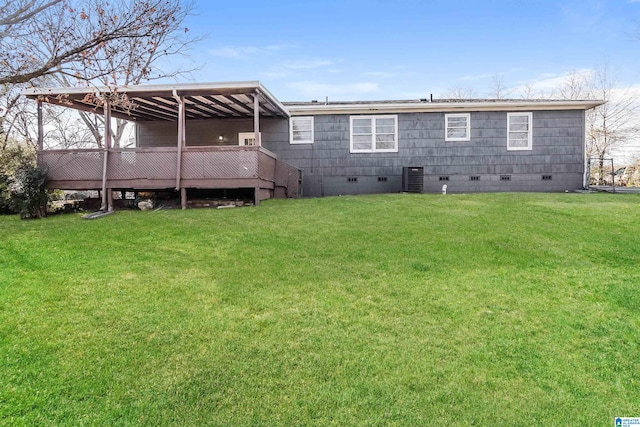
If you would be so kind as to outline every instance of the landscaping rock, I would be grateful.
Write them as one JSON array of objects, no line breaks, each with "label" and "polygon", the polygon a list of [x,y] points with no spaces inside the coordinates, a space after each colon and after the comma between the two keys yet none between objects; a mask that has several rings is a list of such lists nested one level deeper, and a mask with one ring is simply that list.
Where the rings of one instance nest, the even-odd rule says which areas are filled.
[{"label": "landscaping rock", "polygon": [[152,201],[148,200],[143,200],[145,201],[140,201],[138,204],[138,208],[143,211],[148,211],[153,209],[153,205]]}]

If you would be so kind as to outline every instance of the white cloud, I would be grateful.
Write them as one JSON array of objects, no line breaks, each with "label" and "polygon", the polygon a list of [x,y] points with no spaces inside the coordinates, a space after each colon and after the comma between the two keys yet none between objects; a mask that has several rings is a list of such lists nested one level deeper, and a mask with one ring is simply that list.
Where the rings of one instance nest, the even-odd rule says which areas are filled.
[{"label": "white cloud", "polygon": [[316,68],[332,65],[334,62],[327,60],[304,60],[302,61],[289,61],[284,63],[283,67],[290,69],[299,70],[315,69]]},{"label": "white cloud", "polygon": [[363,75],[368,77],[381,78],[391,78],[408,77],[416,75],[416,72],[408,71],[406,65],[395,65],[388,70],[370,71],[364,72]]},{"label": "white cloud", "polygon": [[334,62],[330,60],[315,59],[317,60],[308,60],[286,61],[275,66],[263,73],[266,77],[277,78],[288,77],[296,74],[302,71],[307,71],[330,66],[334,64]]},{"label": "white cloud", "polygon": [[208,53],[213,56],[234,59],[242,59],[257,55],[262,55],[284,50],[291,48],[291,45],[283,44],[273,44],[275,45],[259,46],[225,46],[209,50]]},{"label": "white cloud", "polygon": [[508,88],[513,97],[516,97],[520,94],[532,93],[534,97],[549,97],[563,85],[571,74],[575,73],[576,77],[587,79],[593,75],[594,70],[584,68],[559,74],[555,73],[544,73],[532,79],[517,82],[513,88]]},{"label": "white cloud", "polygon": [[459,80],[468,81],[477,80],[488,79],[493,77],[497,74],[490,74],[486,73],[488,74],[470,75],[464,76]]},{"label": "white cloud", "polygon": [[365,76],[376,77],[389,78],[396,77],[397,73],[390,72],[376,71],[373,71],[369,72],[365,72],[364,74]]},{"label": "white cloud", "polygon": [[370,94],[379,91],[379,84],[372,82],[366,82],[339,84],[324,83],[312,81],[300,81],[289,84],[289,87],[297,91],[302,97],[316,99],[322,99],[326,96],[331,97],[340,97],[355,98],[360,95]]}]

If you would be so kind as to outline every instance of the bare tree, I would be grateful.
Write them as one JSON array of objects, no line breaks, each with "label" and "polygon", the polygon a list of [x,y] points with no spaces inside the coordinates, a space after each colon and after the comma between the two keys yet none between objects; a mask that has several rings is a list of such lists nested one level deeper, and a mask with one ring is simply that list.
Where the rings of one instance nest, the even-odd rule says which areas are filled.
[{"label": "bare tree", "polygon": [[[182,75],[187,74],[195,69],[184,67],[185,61],[178,61],[181,67],[170,69],[163,67],[162,60],[168,56],[186,56],[191,46],[202,38],[190,36],[187,30],[182,26],[182,22],[192,10],[192,3],[186,3],[179,0],[167,0],[164,7],[174,19],[160,31],[148,34],[146,38],[130,38],[110,49],[103,57],[95,58],[94,73],[97,69],[99,77],[95,79],[81,70],[75,74],[73,79],[63,72],[54,76],[62,85],[71,86],[74,80],[89,81],[94,80],[104,86],[122,86],[137,85],[145,81]],[[104,120],[103,116],[83,112],[79,112],[81,119],[91,132],[98,146],[102,146]],[[119,147],[128,124],[126,120],[116,119],[112,135],[112,143],[113,147]]]},{"label": "bare tree", "polygon": [[0,5],[0,39],[10,35],[14,36],[21,35],[26,35],[20,31],[13,32],[14,29],[44,10],[61,2],[63,0],[49,0],[45,1],[33,0],[15,0],[11,2],[5,2],[4,5]]},{"label": "bare tree", "polygon": [[496,99],[504,99],[508,97],[512,91],[508,90],[508,89],[504,82],[504,74],[499,73],[492,76],[492,87],[489,97]]},{"label": "bare tree", "polygon": [[[104,59],[110,53],[121,50],[122,44],[133,39],[148,39],[149,36],[164,32],[175,20],[171,3],[165,0],[115,0],[111,2],[96,0],[75,1],[71,0],[15,0],[0,8],[0,85],[28,83],[36,78],[56,73],[66,73],[74,77],[79,69],[95,78],[104,75],[105,70],[95,66],[97,59]],[[42,50],[42,41],[46,41],[52,49]]]},{"label": "bare tree", "polygon": [[568,100],[575,100],[588,99],[594,95],[593,92],[595,85],[596,76],[594,71],[585,71],[571,70],[565,77],[564,81],[557,89],[556,93],[552,93],[552,97]]},{"label": "bare tree", "polygon": [[638,132],[638,119],[639,107],[635,94],[628,88],[619,87],[618,81],[610,72],[607,65],[596,70],[590,80],[588,92],[590,98],[604,100],[605,104],[588,111],[586,117],[587,144],[586,149],[588,158],[594,158],[598,160],[598,184],[602,184],[604,173],[604,159],[611,155],[612,150],[621,146]]},{"label": "bare tree", "polygon": [[[121,85],[139,84],[144,80],[173,76],[186,72],[182,66],[187,61],[180,61],[181,67],[174,70],[161,70],[159,65],[167,55],[184,55],[195,40],[181,24],[192,9],[192,3],[175,0],[112,0],[108,2],[97,0],[16,0],[0,8],[0,73],[0,94],[3,106],[0,111],[0,131],[7,135],[13,131],[23,136],[24,130],[17,132],[20,125],[30,113],[27,106],[21,104],[20,89],[28,86],[55,85],[73,86],[84,85],[96,85],[116,88]],[[81,114],[81,120],[91,131],[98,146],[102,146],[103,117],[93,114]],[[117,146],[125,131],[125,121],[119,121],[114,128],[114,145]]]},{"label": "bare tree", "polygon": [[472,99],[477,98],[477,93],[475,89],[470,87],[462,87],[456,86],[449,89],[441,95],[443,98],[454,99]]},{"label": "bare tree", "polygon": [[535,85],[531,83],[527,83],[523,85],[522,85],[518,91],[519,94],[521,98],[526,99],[530,99],[539,98],[540,96],[536,90]]},{"label": "bare tree", "polygon": [[65,149],[70,148],[90,148],[95,145],[95,141],[90,129],[82,124],[81,118],[76,115],[70,113],[66,109],[56,108],[50,108],[46,110],[46,115],[45,119],[47,124],[44,140],[48,147],[53,147]]}]

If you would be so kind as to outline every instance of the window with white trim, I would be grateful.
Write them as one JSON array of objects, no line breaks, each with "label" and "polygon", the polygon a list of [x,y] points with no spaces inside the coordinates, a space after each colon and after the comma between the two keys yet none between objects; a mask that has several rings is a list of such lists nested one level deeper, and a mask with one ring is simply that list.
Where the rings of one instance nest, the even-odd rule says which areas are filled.
[{"label": "window with white trim", "polygon": [[290,144],[312,144],[314,141],[314,117],[290,117]]},{"label": "window with white trim", "polygon": [[507,150],[532,150],[532,113],[507,113]]},{"label": "window with white trim", "polygon": [[394,152],[398,152],[397,121],[397,115],[388,115],[384,116],[350,116],[350,152],[355,153]]},{"label": "window with white trim", "polygon": [[445,114],[445,141],[470,141],[470,113],[460,113],[458,114]]}]

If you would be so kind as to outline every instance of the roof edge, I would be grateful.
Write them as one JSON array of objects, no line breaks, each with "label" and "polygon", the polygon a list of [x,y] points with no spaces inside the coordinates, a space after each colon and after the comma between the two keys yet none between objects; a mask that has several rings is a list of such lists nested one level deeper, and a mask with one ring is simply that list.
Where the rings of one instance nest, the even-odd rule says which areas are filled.
[{"label": "roof edge", "polygon": [[252,81],[217,82],[199,83],[157,84],[124,86],[115,85],[111,87],[103,86],[71,87],[32,88],[23,90],[21,94],[32,100],[42,96],[79,96],[90,94],[110,93],[116,91],[122,94],[126,94],[132,97],[138,97],[169,96],[173,94],[186,96],[200,94],[222,95],[226,93],[239,94],[257,93],[277,108],[285,117],[290,117],[289,110],[258,80]]},{"label": "roof edge", "polygon": [[596,100],[582,101],[562,100],[550,100],[548,101],[516,101],[502,102],[498,101],[484,102],[411,102],[385,103],[373,102],[369,103],[363,102],[348,104],[303,104],[285,103],[285,107],[294,116],[309,114],[317,115],[336,114],[356,114],[385,113],[430,112],[460,112],[483,111],[528,111],[551,110],[588,110],[604,104],[606,101]]},{"label": "roof edge", "polygon": [[258,89],[266,90],[259,81],[254,81],[215,82],[199,83],[154,84],[125,86],[127,85],[115,85],[111,87],[105,86],[71,87],[58,87],[34,88],[24,89],[21,93],[25,96],[32,98],[43,95],[67,95],[91,93],[102,93],[111,92],[115,90],[122,93],[139,93],[141,94],[162,91],[172,92],[174,90],[178,91],[195,90],[205,90],[210,89],[214,90],[247,89],[253,90]]}]

